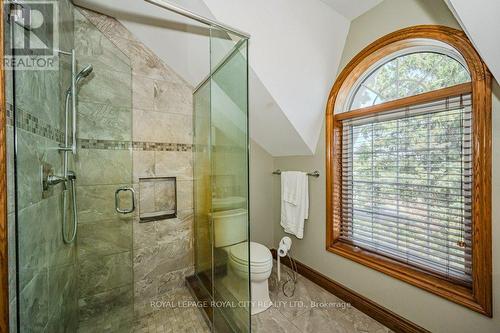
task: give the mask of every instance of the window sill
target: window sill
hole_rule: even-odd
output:
[[[328,251],[373,269],[427,291],[487,316],[492,317],[491,312],[486,309],[475,299],[473,290],[464,286],[439,277],[411,266],[374,253],[360,248],[342,241],[338,240],[326,248]]]

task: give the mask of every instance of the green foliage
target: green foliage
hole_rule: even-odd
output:
[[[371,74],[362,84],[355,96],[351,109],[356,109],[362,107],[373,105],[404,97],[410,96],[443,88],[470,81],[470,76],[467,70],[457,61],[445,55],[436,53],[422,52],[402,56],[386,63]]]
[[[464,222],[468,217],[470,206],[463,183],[468,179],[466,169],[471,158],[467,155],[470,136],[465,129],[470,126],[469,109],[450,109],[438,112],[414,116],[390,118],[360,125],[348,125],[344,127],[345,143],[349,153],[349,175],[352,199],[347,206],[353,222],[352,237],[369,242],[381,251],[414,260],[428,262],[439,272],[459,276],[468,272],[464,256],[470,255],[469,250],[458,246],[466,229]],[[374,72],[365,82],[355,98],[355,103],[364,106],[426,92],[470,81],[469,73],[456,61],[444,55],[432,53],[419,53],[404,56],[387,63]],[[386,223],[376,223],[383,218]]]

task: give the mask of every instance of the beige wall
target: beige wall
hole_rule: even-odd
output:
[[[304,240],[293,239],[293,255],[299,260],[333,279],[433,332],[500,332],[500,313],[498,297],[494,298],[494,317],[491,319],[429,293],[326,251],[325,243],[325,137],[324,128],[314,157],[283,157],[274,159],[274,167],[286,170],[320,170],[321,178],[310,180],[310,218],[306,223]],[[421,24],[437,24],[458,27],[457,23],[443,2],[439,0],[385,0],[383,3],[353,21],[348,36],[341,64],[345,66],[352,57],[372,41],[388,33],[404,27]],[[500,271],[498,263],[500,256],[500,208],[494,204],[493,211],[493,231],[494,295],[500,295]],[[493,139],[494,151],[500,148],[500,88],[495,81],[493,103],[494,112],[493,119]],[[274,244],[284,235],[279,223],[279,178],[273,178],[274,202],[274,217],[272,221],[274,228]],[[493,158],[493,202],[498,201],[500,195],[500,157],[497,153]],[[257,223],[253,221],[252,228],[258,228]],[[262,188],[262,193],[268,189]]]
[[[274,166],[274,158],[253,140],[250,143],[250,233],[250,239],[272,248],[277,246],[273,246],[274,238],[273,236],[275,219],[273,219],[273,202],[274,198],[272,186],[275,177],[272,173]]]

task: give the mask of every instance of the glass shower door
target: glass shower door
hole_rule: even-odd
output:
[[[212,215],[228,221],[227,227],[222,230],[214,230],[214,245],[218,244],[217,237],[225,237],[229,234],[237,235],[234,239],[235,243],[221,248],[214,246],[213,253],[214,272],[213,283],[213,296],[216,304],[225,304],[215,308],[213,322],[215,331],[224,331],[229,328],[232,332],[250,332],[250,274],[248,181],[248,83],[247,40],[227,33],[211,29],[211,53],[212,73],[210,81],[210,90],[211,128],[210,137],[212,193],[211,198]]]
[[[6,89],[12,92],[8,102],[15,143],[15,153],[17,261],[17,292],[13,302],[17,302],[19,332],[132,332],[134,316],[133,307],[132,223],[134,216],[132,165],[132,78],[130,60],[67,0],[57,1],[58,49],[64,52],[55,52],[53,67],[47,68],[16,68]],[[43,181],[50,175],[61,178],[64,174],[63,161],[66,116],[69,123],[68,129],[69,143],[72,143],[73,107],[66,108],[66,96],[74,75],[88,65],[94,66],[92,73],[82,78],[76,88],[76,154],[68,151],[68,167],[76,176],[77,233],[74,242],[65,242],[63,238],[63,225],[65,221],[66,236],[71,236],[73,229],[73,197],[69,181],[62,181],[44,187]],[[44,40],[43,35],[28,30],[16,23],[10,23],[12,49],[14,53],[31,39]],[[76,50],[76,72],[72,71],[71,50]],[[64,195],[68,198],[64,208]],[[63,209],[68,217],[63,219]]]
[[[80,84],[77,102],[78,115],[77,128],[78,153],[75,157],[75,170],[77,177],[78,226],[77,253],[79,330],[85,332],[131,332],[134,318],[133,234],[133,222],[138,209],[135,210],[133,173],[132,112],[132,71],[130,59],[80,11],[76,7],[74,11],[75,47],[79,70],[91,63],[94,69],[91,75]]]
[[[8,101],[9,114],[14,133],[15,161],[14,167],[16,187],[15,198],[16,206],[17,262],[16,269],[17,289],[15,300],[17,304],[18,326],[20,332],[52,332],[75,331],[78,325],[77,274],[76,243],[64,244],[62,234],[63,194],[64,188],[62,183],[44,190],[42,180],[44,171],[59,176],[63,174],[62,157],[59,148],[62,142],[64,89],[69,85],[71,75],[70,58],[53,50],[54,44],[44,44],[44,41],[50,41],[50,31],[32,31],[21,26],[11,16],[9,20],[10,44],[11,54],[21,60],[40,61],[38,67],[17,66],[10,72],[12,79],[6,88],[12,97]],[[62,0],[59,4],[59,16],[55,21],[59,23],[59,48],[69,50],[73,49],[73,37],[72,20],[72,6]],[[43,65],[43,57],[30,55],[27,51],[27,46],[38,48],[45,47],[54,53],[52,65]],[[37,9],[48,18],[53,8],[49,5],[40,5]]]
[[[248,183],[248,99],[247,40],[212,28],[210,41],[211,49],[211,68],[210,75],[206,80],[194,93],[194,188],[196,273],[195,292],[200,299],[212,301],[211,311],[206,311],[214,332],[250,332],[250,289],[249,246]]]

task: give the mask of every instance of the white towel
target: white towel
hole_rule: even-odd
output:
[[[304,223],[308,216],[309,203],[308,188],[308,177],[306,173],[302,172],[288,171],[290,172],[282,172],[281,177],[281,194],[282,198],[281,203],[281,226],[284,228],[285,232],[295,235],[299,240],[303,238]]]

